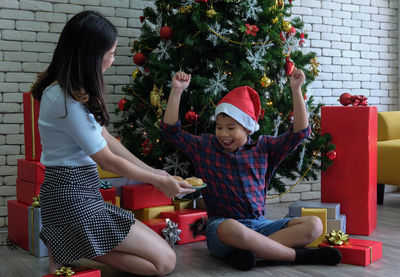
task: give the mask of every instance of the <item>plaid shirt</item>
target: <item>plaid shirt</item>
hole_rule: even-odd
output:
[[[175,125],[161,124],[162,135],[172,142],[192,160],[195,170],[196,177],[201,178],[208,185],[202,191],[209,217],[220,216],[228,218],[241,219],[257,218],[265,215],[265,200],[267,187],[279,163],[310,134],[310,127],[295,133],[291,129],[280,136],[271,136],[261,135],[257,142],[253,142],[250,137],[245,145],[234,152],[225,151],[216,139],[215,135],[205,134],[198,136],[191,135],[180,128],[180,120]]]

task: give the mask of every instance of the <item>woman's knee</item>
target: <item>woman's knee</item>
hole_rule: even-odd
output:
[[[176,264],[176,255],[173,249],[169,247],[166,247],[160,254],[159,258],[155,262],[155,266],[157,270],[157,275],[165,275],[172,272],[175,268]]]

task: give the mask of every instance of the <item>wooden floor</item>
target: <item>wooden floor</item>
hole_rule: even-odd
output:
[[[201,242],[179,245],[175,247],[178,258],[178,263],[174,272],[168,275],[172,277],[193,276],[211,277],[218,276],[246,276],[250,277],[261,276],[278,276],[282,277],[289,276],[350,276],[354,277],[363,276],[400,276],[400,192],[385,193],[385,202],[383,206],[378,206],[378,227],[369,237],[357,236],[351,236],[351,238],[360,238],[379,241],[383,241],[383,255],[381,259],[366,267],[343,264],[332,266],[288,265],[270,265],[259,263],[256,268],[248,272],[242,272],[231,268],[222,261],[214,258],[209,255],[205,242]],[[0,277],[37,277],[47,274],[48,258],[39,258],[32,256],[22,249],[12,250],[5,246],[0,246]],[[267,218],[274,219],[281,218],[287,214],[290,203],[267,204]],[[102,269],[102,277],[133,276],[93,262],[84,260],[78,264]],[[0,234],[0,238],[3,242],[5,234]]]

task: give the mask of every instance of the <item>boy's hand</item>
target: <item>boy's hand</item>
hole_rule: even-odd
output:
[[[292,90],[300,89],[305,79],[305,76],[303,71],[296,68],[295,68],[291,76],[290,81],[290,86]]]
[[[191,74],[187,74],[183,72],[178,72],[173,76],[172,81],[172,89],[176,89],[182,92],[183,91],[189,86],[191,78]]]

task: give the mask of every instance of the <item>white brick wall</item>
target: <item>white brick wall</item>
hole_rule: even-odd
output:
[[[36,75],[47,67],[52,57],[52,53],[61,31],[66,21],[78,12],[89,9],[101,12],[118,28],[119,36],[118,55],[113,67],[106,72],[106,80],[109,92],[108,105],[110,111],[114,111],[117,103],[123,95],[122,87],[131,81],[131,73],[135,69],[130,52],[132,43],[140,34],[140,25],[139,17],[142,13],[143,8],[152,4],[152,1],[120,0],[51,0],[0,0],[0,7],[0,159],[0,227],[6,224],[7,206],[6,200],[15,199],[15,189],[17,170],[17,160],[24,157],[24,150],[22,93],[29,90],[30,86]],[[116,116],[112,115],[111,119],[116,120]],[[110,131],[114,131],[111,126]]]
[[[122,0],[0,0],[0,7],[0,227],[7,223],[6,200],[15,198],[16,160],[24,156],[22,104],[22,93],[28,90],[37,73],[43,71],[49,63],[60,32],[68,19],[78,12],[87,9],[97,10],[107,16],[119,30],[119,42],[116,60],[113,67],[105,73],[110,94],[107,98],[109,110],[113,111],[116,104],[122,96],[122,87],[130,82],[131,71],[135,68],[131,59],[130,45],[140,34],[140,25],[139,18],[144,7],[151,5],[152,1]],[[337,98],[342,93],[362,94],[368,97],[369,103],[377,106],[379,111],[398,110],[399,95],[398,84],[398,0],[328,0],[324,1],[308,0],[293,0],[292,17],[301,17],[305,24],[305,29],[308,33],[307,46],[304,51],[315,51],[318,55],[320,74],[312,85],[311,91],[316,101],[331,105],[338,105]],[[302,199],[314,199],[320,197],[320,180],[313,182],[303,182],[296,187],[291,194],[268,200],[269,203]],[[112,120],[116,120],[116,116],[111,115]]]
[[[318,58],[321,73],[316,82],[312,84],[312,92],[317,102],[321,102],[327,105],[337,105],[337,99],[341,93],[346,92],[353,94],[362,94],[368,97],[369,103],[377,106],[379,111],[398,110],[399,97],[398,82],[398,1],[392,0],[386,1],[350,0],[346,1],[336,0],[328,1],[296,0],[292,10],[293,16],[302,18],[309,36],[306,51],[314,51],[320,54]]]

